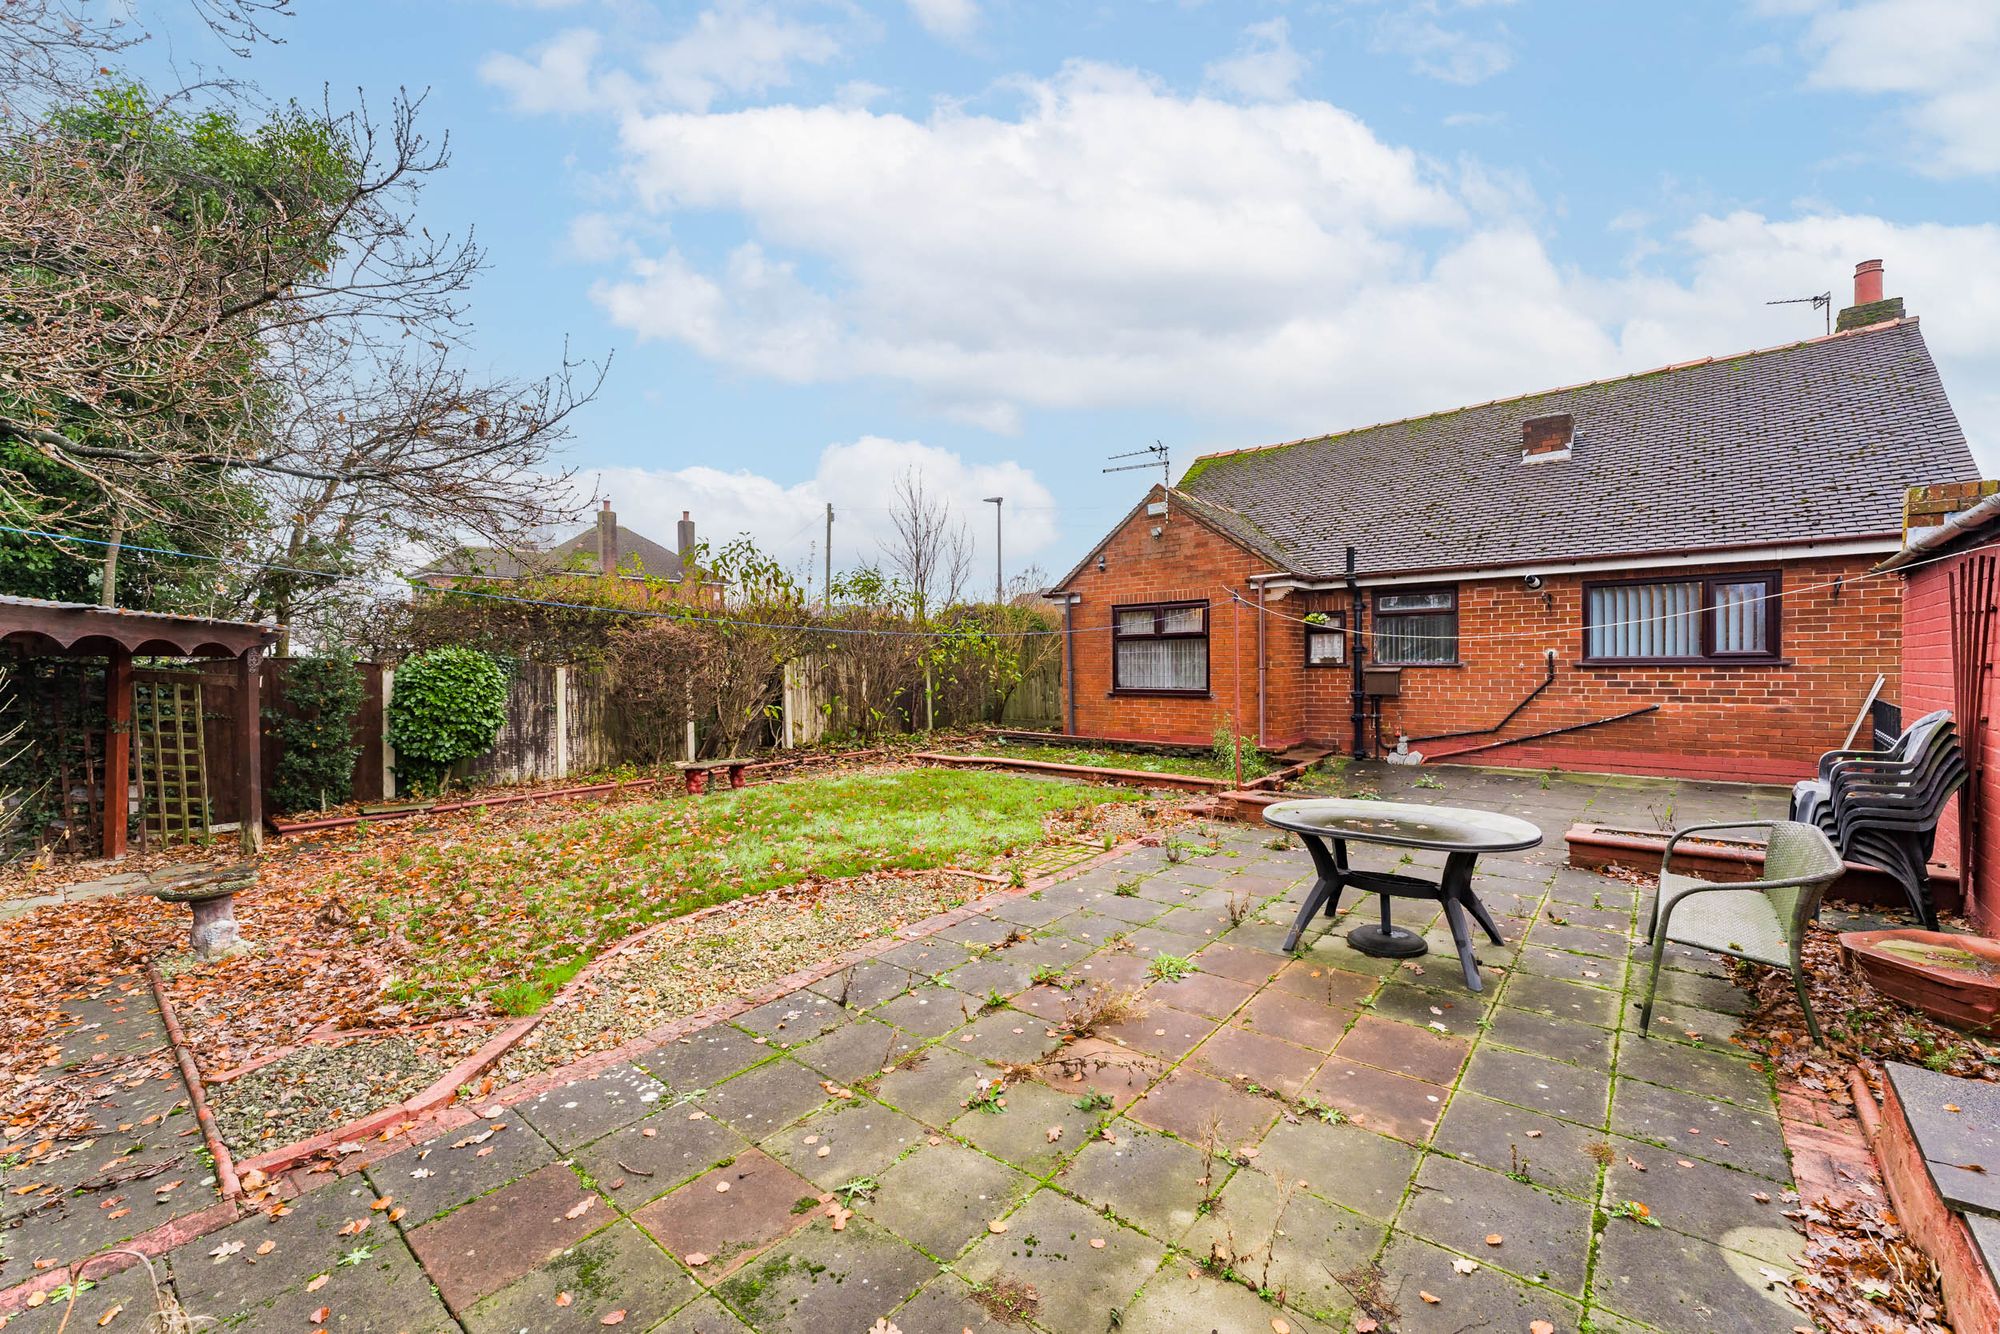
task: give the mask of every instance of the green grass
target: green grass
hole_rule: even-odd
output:
[[[1212,756],[1169,755],[1038,743],[1003,743],[996,740],[979,753],[996,757],[1167,774],[1181,774],[1220,779],[1234,778],[1231,767]],[[1246,753],[1246,773],[1249,769],[1250,755]]]
[[[559,825],[482,833],[458,842],[429,843],[367,866],[372,882],[361,886],[374,931],[408,941],[393,999],[445,1010],[484,997],[504,1013],[533,1013],[600,951],[652,922],[812,878],[840,878],[888,869],[976,868],[1043,840],[1042,817],[1053,811],[1135,798],[1138,794],[990,772],[925,769],[898,773],[773,783],[691,800],[676,799],[602,810]]]

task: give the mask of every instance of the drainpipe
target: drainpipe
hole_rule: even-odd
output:
[[[1076,600],[1074,595],[1066,594],[1064,600],[1064,639],[1066,698],[1066,734],[1076,736],[1076,683],[1075,658],[1074,608]]]
[[[1355,758],[1366,758],[1365,713],[1365,697],[1363,663],[1366,640],[1362,632],[1364,600],[1356,575],[1356,551],[1352,545],[1345,550],[1345,568],[1344,579],[1350,594],[1350,652],[1351,676],[1350,718],[1352,731],[1352,753]]]
[[[1266,643],[1265,586],[1260,579],[1256,582],[1258,619],[1257,628],[1257,665],[1258,681],[1257,696],[1258,708],[1257,741],[1260,750],[1266,746],[1268,663]]]

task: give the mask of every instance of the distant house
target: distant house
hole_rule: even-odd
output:
[[[687,587],[674,591],[707,600],[714,596],[715,586],[695,569],[697,544],[695,524],[685,510],[677,526],[677,546],[674,550],[619,524],[608,499],[604,501],[595,525],[546,550],[508,550],[492,547],[465,547],[413,574],[413,580],[434,588],[484,584],[512,584],[527,579],[569,575],[611,577],[657,587],[660,582]]]
[[[1198,743],[1231,725],[1273,750],[1311,743],[1362,756],[1405,748],[1439,759],[1747,780],[1793,779],[1840,741],[1878,673],[1897,682],[1900,587],[1870,569],[1901,546],[1906,488],[1976,479],[1976,467],[1916,321],[1881,294],[1881,264],[1857,269],[1855,302],[1826,337],[1293,442],[1200,457],[1173,488],[1156,487],[1049,592],[1071,628],[1065,723],[1077,735]]]

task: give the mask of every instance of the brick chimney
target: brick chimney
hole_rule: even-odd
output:
[[[690,570],[695,564],[697,543],[695,522],[691,519],[689,511],[684,510],[677,526],[677,550],[681,568],[683,572]]]
[[[1522,462],[1529,463],[1566,459],[1570,456],[1574,433],[1574,418],[1572,414],[1563,413],[1545,415],[1527,419],[1522,424]]]
[[[1835,324],[1836,331],[1844,331],[1902,318],[1905,312],[1902,297],[1884,299],[1884,267],[1881,259],[1870,259],[1857,263],[1854,275],[1854,304],[1839,311]]]
[[[1942,524],[1953,515],[1971,508],[2000,491],[2000,480],[1977,481],[1911,486],[1906,493],[1904,512],[1904,545],[1928,530]]]
[[[618,525],[615,513],[611,510],[610,501],[605,499],[597,519],[597,546],[599,571],[605,575],[613,575],[617,571],[619,559]]]

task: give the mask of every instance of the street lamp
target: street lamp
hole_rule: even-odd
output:
[[[1004,497],[997,496],[984,498],[984,503],[995,504],[996,528],[996,569],[995,600],[996,606],[1004,602],[1002,553],[1001,540],[1002,535],[1001,522]]]

